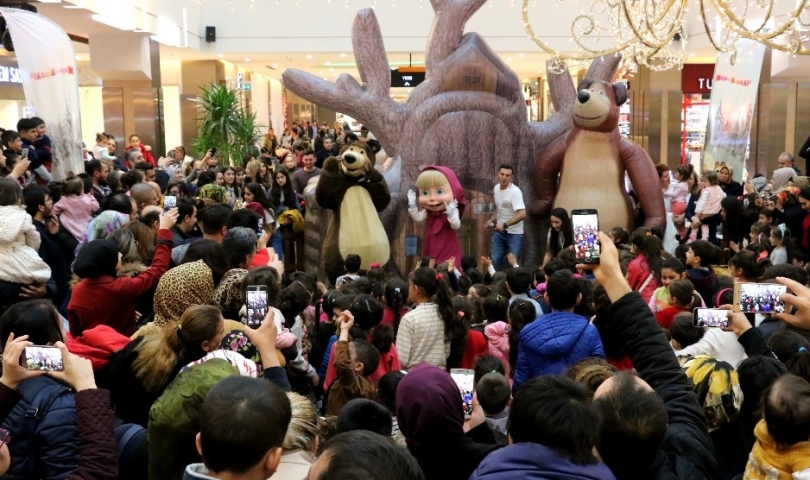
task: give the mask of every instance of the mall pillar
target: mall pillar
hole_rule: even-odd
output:
[[[159,44],[147,37],[133,33],[124,33],[114,36],[91,36],[89,40],[90,48],[91,68],[103,81],[102,93],[106,133],[113,135],[118,142],[119,151],[123,151],[131,134],[139,135],[141,142],[152,147],[152,152],[155,159],[164,155],[166,151],[161,81]]]
[[[193,155],[192,145],[197,131],[197,110],[195,101],[203,86],[218,85],[226,82],[226,73],[225,66],[222,62],[215,60],[203,60],[201,61],[182,61],[181,68],[180,111],[182,122],[182,140],[188,155]]]

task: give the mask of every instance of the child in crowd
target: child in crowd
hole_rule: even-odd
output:
[[[691,313],[693,309],[700,306],[701,301],[692,284],[689,280],[682,279],[672,281],[667,288],[670,306],[656,313],[656,321],[663,329],[668,329],[677,314],[684,313]]]
[[[64,183],[62,191],[62,197],[53,206],[52,214],[59,215],[60,222],[77,241],[81,241],[84,237],[87,227],[92,219],[93,214],[99,210],[99,204],[95,197],[91,194],[84,194],[84,183],[81,178],[69,176]]]
[[[719,180],[717,173],[712,171],[705,173],[700,182],[702,189],[696,205],[695,214],[691,220],[692,225],[689,235],[689,241],[696,241],[699,230],[703,240],[715,241],[714,235],[716,226],[719,222],[720,218],[721,202],[725,195],[721,188],[718,184]]]
[[[350,400],[357,398],[363,398],[374,399],[376,392],[375,386],[368,376],[375,372],[379,363],[379,352],[369,343],[365,339],[359,338],[349,341],[349,331],[354,325],[354,316],[348,311],[343,311],[340,318],[339,329],[340,333],[335,351],[336,356],[335,365],[337,377],[334,383],[330,385],[327,393],[328,399],[326,410],[326,415],[338,415],[345,404]]]
[[[688,180],[694,168],[691,164],[678,166],[673,176],[673,180],[665,194],[670,197],[672,202],[671,209],[673,217],[678,217],[684,214],[688,205],[689,196],[690,194]],[[679,233],[683,234],[683,224],[678,225]]]
[[[381,325],[387,325],[391,326],[396,334],[401,319],[409,310],[406,304],[408,297],[408,283],[404,280],[400,278],[392,278],[385,283],[383,299],[384,310]]]
[[[661,284],[661,268],[664,252],[662,241],[646,229],[637,229],[633,234],[631,251],[636,254],[635,258],[628,263],[627,270],[627,280],[632,289],[639,291],[645,302],[649,303],[655,291]]]
[[[618,250],[629,250],[629,234],[625,228],[619,227],[615,227],[610,230],[609,234],[613,242],[616,246]]]
[[[695,327],[693,323],[693,314],[682,313],[677,315],[669,326],[669,330],[671,338],[670,343],[673,349],[677,351],[688,347],[696,343],[702,339],[705,332],[704,328]]]
[[[686,274],[686,278],[691,281],[700,297],[706,302],[706,306],[710,308],[714,307],[713,300],[713,294],[717,288],[717,278],[710,267],[716,260],[719,248],[705,240],[697,240],[689,245],[686,255],[686,264],[688,268]]]
[[[35,174],[29,181],[29,183],[34,182],[38,184],[45,185],[52,180],[52,178],[46,166],[40,158],[37,150],[35,144],[39,138],[38,126],[39,124],[36,120],[29,118],[23,118],[18,121],[17,126],[17,130],[22,140],[20,147],[20,151],[27,150],[27,157],[31,163],[29,169]]]
[[[774,217],[772,211],[766,208],[759,210],[758,221],[763,223],[770,227],[773,225],[773,221]]]
[[[492,372],[485,375],[478,381],[475,387],[475,394],[480,405],[486,416],[486,422],[495,436],[496,443],[500,445],[504,445],[508,444],[508,437],[507,426],[509,414],[509,410],[508,406],[511,399],[510,388],[509,383],[504,375],[496,372]]]
[[[777,379],[762,399],[763,407],[763,419],[757,425],[755,429],[756,442],[750,455],[744,478],[754,480],[763,480],[773,478],[801,479],[810,477],[810,411],[807,400],[810,395],[810,382],[796,375],[786,374]]]
[[[791,230],[784,224],[780,224],[771,230],[769,239],[773,249],[770,254],[770,260],[773,265],[783,264],[788,262],[788,253],[791,242]]]
[[[22,190],[17,182],[10,177],[0,178],[0,251],[4,252],[0,256],[0,297],[4,300],[14,301],[18,300],[23,286],[34,284],[45,284],[51,278],[51,269],[40,256],[37,252],[40,247],[40,236],[34,224],[31,216],[20,206],[22,201]]]
[[[356,254],[348,254],[344,260],[344,270],[347,272],[336,279],[335,284],[336,288],[340,288],[345,281],[356,280],[360,278],[359,272],[361,265],[361,257]]]
[[[380,380],[377,386],[377,400],[388,409],[392,418],[392,437],[397,444],[406,447],[405,438],[399,428],[396,414],[397,410],[396,391],[399,383],[406,374],[401,371],[392,371],[385,374]]]
[[[47,128],[44,120],[39,117],[32,117],[31,119],[36,126],[37,132],[37,139],[35,140],[33,145],[37,153],[37,155],[49,172],[51,171],[52,161],[52,144],[51,140],[46,133]]]
[[[648,305],[655,315],[670,306],[670,298],[667,289],[673,281],[684,279],[686,275],[683,262],[676,258],[667,258],[662,261],[661,268],[661,274],[662,286],[656,289]]]
[[[767,223],[760,221],[753,223],[750,228],[749,237],[750,244],[768,245],[768,241],[770,234],[771,226]]]
[[[508,377],[511,373],[509,358],[510,356],[510,326],[507,322],[508,303],[506,298],[500,295],[493,295],[484,300],[483,305],[484,314],[488,320],[488,323],[484,330],[484,332],[489,342],[489,354],[498,358],[501,362],[505,370],[505,373]]]

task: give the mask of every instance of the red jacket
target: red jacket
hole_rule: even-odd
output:
[[[651,275],[651,271],[644,253],[640,253],[637,257],[630,261],[627,268],[628,270],[627,279],[628,283],[633,290],[639,291],[645,302],[649,302],[655,290],[661,286],[655,275]]]
[[[489,347],[488,342],[484,334],[476,330],[471,329],[467,333],[467,339],[464,352],[461,363],[460,368],[467,369],[473,369],[476,361],[479,357],[489,355]]]
[[[98,325],[90,329],[85,330],[81,336],[75,338],[68,333],[66,343],[68,350],[72,353],[81,357],[89,359],[92,363],[94,372],[99,372],[110,363],[113,354],[122,349],[130,342],[130,338],[119,333],[110,327],[105,325]]]
[[[675,318],[678,314],[686,312],[690,312],[690,310],[674,306],[670,306],[656,313],[655,317],[658,324],[663,328],[668,330]]]
[[[169,269],[171,249],[168,245],[157,244],[154,257],[150,268],[133,278],[104,276],[92,279],[84,279],[74,287],[67,310],[71,334],[78,336],[85,330],[100,325],[108,325],[123,335],[130,336],[136,331],[135,310],[136,299],[156,286],[162,276]],[[161,228],[157,235],[157,239],[172,240],[172,231]]]

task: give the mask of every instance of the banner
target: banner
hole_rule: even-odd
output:
[[[714,71],[703,163],[703,170],[718,170],[723,166],[728,166],[732,169],[734,181],[741,181],[747,160],[750,129],[752,124],[754,107],[757,99],[759,79],[766,47],[758,42],[742,39],[737,41],[736,47],[738,52],[735,64],[731,64],[729,53],[719,53]]]
[[[36,13],[10,8],[0,8],[0,14],[5,18],[14,46],[22,78],[24,93],[33,115],[44,119],[52,145],[53,162],[51,173],[55,180],[64,179],[68,171],[78,174],[84,172],[81,142],[80,105],[77,70],[72,42],[61,27],[49,19]]]

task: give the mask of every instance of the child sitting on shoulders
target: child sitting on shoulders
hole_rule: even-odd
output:
[[[62,192],[62,197],[53,206],[53,213],[60,216],[60,222],[71,235],[80,242],[83,238],[94,213],[99,210],[99,204],[95,197],[90,193],[84,194],[84,181],[79,177],[74,176],[66,179]]]
[[[379,352],[368,342],[364,339],[359,338],[349,341],[349,331],[354,325],[354,316],[348,311],[343,311],[340,318],[339,329],[340,333],[335,351],[336,357],[334,364],[337,372],[337,378],[329,388],[326,412],[327,416],[338,415],[343,406],[351,400],[357,398],[374,399],[376,392],[375,386],[367,377],[376,371],[380,358]]]

